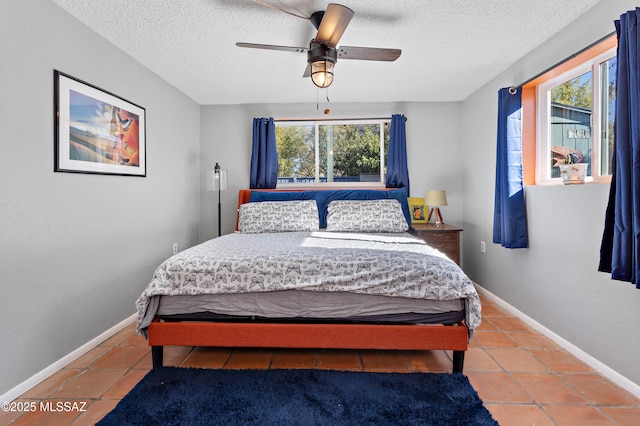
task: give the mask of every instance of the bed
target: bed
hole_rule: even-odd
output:
[[[154,367],[162,365],[163,347],[168,345],[189,346],[343,349],[418,350],[453,350],[453,372],[462,372],[465,352],[474,328],[480,324],[480,301],[472,282],[455,263],[407,232],[410,216],[405,189],[376,190],[267,191],[240,190],[237,232],[210,240],[170,257],[157,268],[151,281],[135,303],[138,311],[137,331],[149,339]]]

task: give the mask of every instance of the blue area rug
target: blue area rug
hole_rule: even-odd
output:
[[[466,377],[461,374],[407,373],[373,373],[314,370],[223,370],[160,367],[149,372],[139,383],[98,425],[255,425],[465,425],[497,425]]]

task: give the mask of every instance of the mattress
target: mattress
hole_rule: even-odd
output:
[[[444,323],[454,323],[464,319],[464,301],[460,299],[454,300],[425,300],[362,294],[309,292],[292,290],[276,291],[276,292],[214,295],[208,294],[189,296],[164,296],[156,298],[153,303],[157,303],[157,314],[166,319],[170,317],[184,319],[217,319],[221,320],[234,319],[283,319],[361,322]]]

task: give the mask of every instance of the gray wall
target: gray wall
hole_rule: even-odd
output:
[[[635,1],[603,0],[569,26],[463,102],[462,108],[464,163],[464,268],[473,280],[585,352],[634,382],[640,385],[640,369],[638,365],[640,342],[637,326],[640,322],[640,292],[632,285],[611,280],[607,274],[597,272],[599,253],[609,186],[605,184],[589,184],[582,186],[528,186],[525,190],[530,248],[511,250],[492,244],[493,202],[495,171],[495,152],[498,88],[519,84],[615,30],[613,21],[623,13],[636,7]],[[480,254],[480,240],[487,241],[487,254]]]
[[[456,225],[462,222],[463,177],[460,172],[461,140],[459,103],[386,103],[328,104],[331,110],[329,117],[343,118],[376,117],[390,117],[393,113],[404,114],[407,118],[406,126],[411,196],[423,197],[426,189],[443,189],[447,191],[448,206],[441,208],[446,221]],[[222,233],[232,232],[235,226],[238,189],[249,188],[249,176],[252,136],[252,121],[253,117],[296,118],[327,118],[322,112],[326,106],[321,105],[319,112],[314,104],[254,104],[250,105],[232,105],[206,106],[201,108],[201,151],[200,166],[202,170],[211,169],[216,161],[228,170],[229,190],[222,193]],[[206,191],[204,171],[201,178],[201,198],[200,241],[217,236],[217,193]]]
[[[4,1],[0,2],[0,55],[2,66],[0,85],[0,271],[0,395],[135,313],[134,302],[151,277],[156,266],[170,254],[174,241],[183,248],[197,243],[199,198],[199,106],[47,0]],[[147,109],[147,178],[60,173],[53,173],[53,69],[62,71],[119,95]]]

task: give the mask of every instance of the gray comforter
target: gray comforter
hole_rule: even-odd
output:
[[[466,323],[471,330],[481,323],[481,303],[472,282],[456,264],[438,251],[426,245],[423,241],[408,234],[373,234],[318,232],[289,232],[283,233],[249,234],[235,233],[210,240],[170,257],[157,268],[151,281],[136,302],[138,315],[137,330],[143,334],[155,312],[148,312],[151,298],[164,295],[222,294],[292,290],[327,292],[345,292],[417,299],[444,300],[465,299]]]

